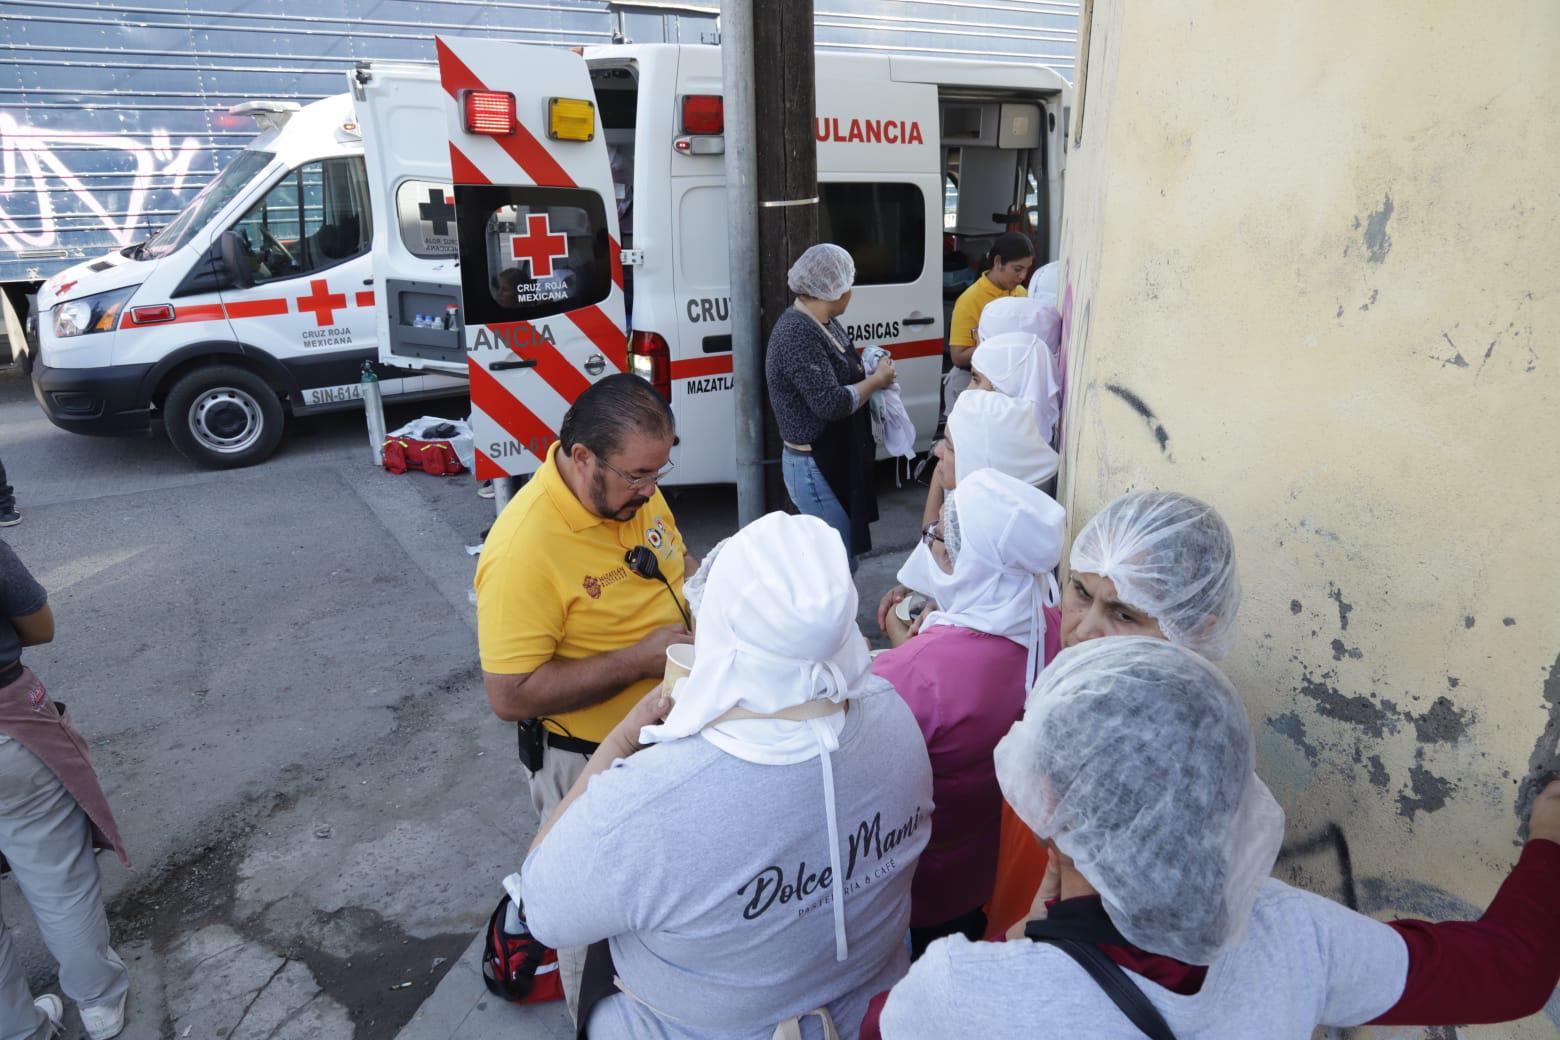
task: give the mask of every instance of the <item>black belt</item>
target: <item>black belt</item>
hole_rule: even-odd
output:
[[[599,748],[599,743],[555,733],[551,731],[546,731],[546,741],[548,745],[559,750],[583,754],[588,756],[593,754]]]
[[[19,660],[6,664],[0,665],[0,686],[6,686],[20,679],[23,673],[23,666]]]

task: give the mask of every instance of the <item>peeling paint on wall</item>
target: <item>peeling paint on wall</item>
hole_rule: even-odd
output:
[[[1552,525],[1560,504],[1560,377],[1542,346],[1560,342],[1560,289],[1537,274],[1560,270],[1560,209],[1554,206],[1553,170],[1560,168],[1560,28],[1550,0],[1513,0],[1496,20],[1477,5],[1440,5],[1431,25],[1411,0],[1355,6],[1350,32],[1280,0],[1192,0],[1174,6],[1094,0],[1087,125],[1068,152],[1064,298],[1090,321],[1072,328],[1068,397],[1061,501],[1085,517],[1126,488],[1179,489],[1215,504],[1235,534],[1244,595],[1235,648],[1221,664],[1249,705],[1261,770],[1289,818],[1281,876],[1380,916],[1477,917],[1515,859],[1518,823],[1541,774],[1560,768],[1560,545]],[[1508,1026],[1459,1028],[1443,1035],[1488,1040],[1557,1040],[1560,998],[1540,1017]],[[1500,73],[1482,80],[1444,74],[1471,61]],[[1350,1035],[1385,1040],[1392,1032],[1361,1028]],[[1283,49],[1251,46],[1278,33]]]
[[[1392,247],[1392,239],[1387,233],[1387,227],[1395,207],[1390,193],[1385,196],[1381,207],[1369,215],[1365,225],[1363,237],[1368,261],[1375,264],[1382,264]]]

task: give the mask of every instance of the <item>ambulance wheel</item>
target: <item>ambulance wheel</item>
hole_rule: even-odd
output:
[[[220,469],[238,468],[261,462],[274,452],[283,434],[284,412],[277,394],[261,377],[246,369],[234,365],[218,364],[196,369],[180,378],[169,390],[162,409],[164,425],[172,444],[187,458],[205,468]]]

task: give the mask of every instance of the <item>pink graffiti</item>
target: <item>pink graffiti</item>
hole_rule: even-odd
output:
[[[0,205],[0,248],[13,250],[51,246],[57,243],[60,217],[67,216],[56,203],[61,193],[69,194],[84,211],[96,216],[122,246],[134,241],[151,191],[179,192],[202,145],[196,137],[186,137],[175,147],[167,131],[153,131],[150,143],[126,136],[40,129],[23,124],[7,113],[0,112],[0,200],[36,198],[39,228],[28,232],[18,220],[24,215]],[[134,162],[134,169],[123,171],[131,180],[130,188],[100,189],[101,194],[88,187],[55,149],[67,145],[75,149],[86,146],[97,151],[70,151],[65,154],[90,159],[96,166],[104,163],[103,150],[118,151]],[[126,197],[123,207],[112,207],[104,196]],[[35,188],[37,193],[17,192],[21,187]]]

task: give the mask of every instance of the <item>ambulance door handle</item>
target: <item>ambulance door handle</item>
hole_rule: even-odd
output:
[[[929,317],[911,317],[902,319],[902,324],[909,326],[921,326],[933,324],[936,318],[928,316]]]
[[[536,359],[517,359],[493,362],[489,367],[489,371],[502,371],[518,369],[535,368],[538,363]]]

